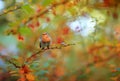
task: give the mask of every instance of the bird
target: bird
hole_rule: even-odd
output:
[[[49,34],[48,36],[48,33],[44,32],[46,33],[42,33],[42,35],[40,37],[40,44],[39,45],[41,49],[47,49],[45,48],[49,49],[50,47],[51,42],[51,38]]]

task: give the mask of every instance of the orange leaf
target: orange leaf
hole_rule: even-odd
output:
[[[25,81],[27,80],[23,77],[17,80],[18,81]]]
[[[22,67],[24,71],[24,73],[26,73],[31,72],[29,68],[28,69],[28,65],[27,67],[26,65]]]
[[[20,74],[25,74],[31,72],[29,68],[27,68],[29,67],[25,65],[21,67],[19,71]]]
[[[19,74],[22,74],[20,75],[24,74],[24,70],[22,68],[19,70]]]
[[[29,81],[35,81],[35,76],[30,73],[29,73],[27,74],[26,75],[26,79]]]
[[[62,67],[56,67],[55,71],[55,75],[58,77],[65,75],[64,74],[64,68]]]

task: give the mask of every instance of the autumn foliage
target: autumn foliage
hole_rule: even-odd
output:
[[[118,0],[15,0],[11,1],[7,0],[0,0],[0,7],[4,1],[4,8],[0,10],[0,81],[120,81],[120,66],[119,62],[120,52],[120,1]],[[46,42],[50,41],[50,48],[42,49],[40,47],[40,41],[47,40]],[[47,33],[50,37],[44,36],[46,37],[41,37],[43,33]]]

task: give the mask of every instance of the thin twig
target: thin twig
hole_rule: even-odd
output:
[[[59,3],[54,4],[51,6],[50,6],[44,10],[40,13],[31,17],[25,22],[23,23],[26,24],[32,20],[36,17],[38,18],[39,17],[46,13],[51,9],[57,6],[63,4],[65,4],[69,1],[67,0],[64,1]]]
[[[0,16],[4,15],[17,10],[22,8],[21,7],[21,6],[16,7],[15,5],[15,8],[9,10],[0,14]]]
[[[51,47],[50,49],[40,50],[37,52],[33,54],[29,57],[26,59],[25,63],[29,62],[32,58],[36,57],[38,54],[47,50],[54,49],[61,49],[62,47],[66,47],[72,45],[76,45],[74,44],[69,44],[59,47]],[[7,56],[0,54],[0,57],[11,64],[15,67],[17,68],[21,68],[21,66],[19,66],[13,62],[9,59],[7,59]],[[24,65],[23,63],[22,67]]]
[[[34,15],[30,17],[27,19],[25,19],[27,20],[23,22],[24,25],[28,25],[26,24],[28,23],[34,19],[34,18],[38,18],[46,13],[51,9],[53,9],[53,8],[58,6],[62,4],[64,5],[65,4],[70,0],[64,0],[64,1],[59,3],[53,4],[51,5],[53,6],[50,6],[36,15]],[[1,14],[0,15],[1,16],[8,13],[16,10],[21,8],[22,7],[18,7],[18,8],[10,10]],[[19,29],[20,24],[18,25],[14,26],[17,27]],[[11,31],[8,33],[13,33]]]
[[[21,67],[17,65],[13,62],[9,60],[11,59],[7,59],[7,56],[3,55],[0,54],[0,57],[4,60],[8,62],[14,66],[14,67],[19,68]]]
[[[52,8],[57,6],[61,4],[65,4],[68,0],[66,0],[60,3],[53,4],[53,5],[46,9],[44,11],[37,15],[33,16],[28,19],[29,20],[25,22],[25,24],[32,20],[35,16],[38,17],[39,17],[45,13],[48,12],[49,9],[53,9]],[[21,7],[21,6],[16,7],[15,5],[15,8],[9,10],[0,14],[0,16],[4,15],[17,10],[22,8]]]
[[[16,65],[16,64],[9,60],[6,60],[11,64],[13,64],[16,68],[20,68],[20,66]]]

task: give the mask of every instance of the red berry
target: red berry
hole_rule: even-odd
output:
[[[46,19],[47,22],[50,22],[50,18],[48,16]]]
[[[69,29],[70,28],[66,27],[64,28],[63,29],[63,34],[65,35],[69,33]]]
[[[36,11],[37,13],[41,11],[41,9],[39,7]]]
[[[23,42],[24,38],[24,37],[20,35],[18,35],[18,40],[22,40]]]
[[[115,11],[113,14],[114,15],[112,15],[114,19],[118,19],[118,15]]]
[[[63,38],[59,37],[57,39],[57,43],[59,44],[63,42]]]
[[[32,24],[28,24],[28,27],[33,28],[34,28],[34,25]]]
[[[40,24],[37,20],[36,25],[38,28],[40,25]]]

